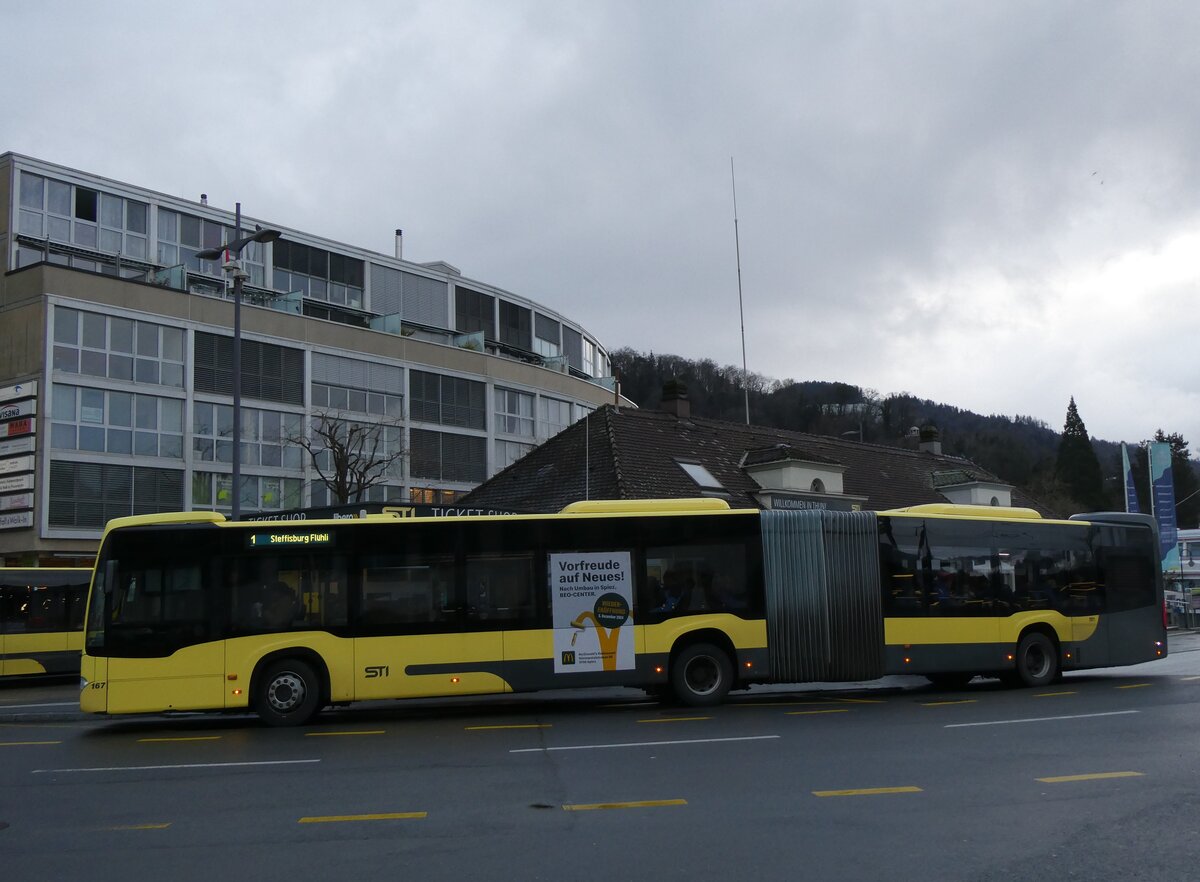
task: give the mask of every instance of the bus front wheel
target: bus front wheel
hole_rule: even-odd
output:
[[[291,726],[302,725],[314,716],[318,708],[320,685],[317,675],[310,664],[296,659],[288,659],[271,664],[262,674],[256,699],[256,711],[262,720],[272,726]]]
[[[1016,665],[1015,675],[1021,684],[1034,687],[1044,686],[1052,682],[1058,673],[1058,654],[1054,642],[1042,632],[1032,631],[1023,636],[1018,644],[1015,661]]]
[[[689,706],[712,706],[720,703],[731,690],[733,676],[733,666],[726,652],[717,646],[705,643],[696,643],[682,650],[671,665],[670,674],[671,684],[678,701]]]

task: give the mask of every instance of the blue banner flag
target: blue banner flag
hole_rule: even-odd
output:
[[[1160,553],[1164,573],[1179,567],[1178,541],[1170,444],[1163,442],[1151,442],[1149,448],[1149,465],[1151,484],[1151,496],[1153,513],[1159,528]]]
[[[1123,480],[1125,492],[1125,511],[1131,513],[1140,513],[1140,509],[1132,470],[1129,457],[1127,444],[1123,441],[1121,445],[1123,472]]]

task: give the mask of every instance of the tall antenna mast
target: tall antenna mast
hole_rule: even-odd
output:
[[[741,342],[743,361],[743,383],[745,407],[745,424],[750,425],[750,414],[748,388],[748,375],[746,355],[744,316],[740,259],[740,242],[738,232],[738,225],[736,195],[736,182],[733,157],[731,155],[731,176],[733,199],[733,218],[735,234],[735,243],[739,305],[739,315],[741,327]]]

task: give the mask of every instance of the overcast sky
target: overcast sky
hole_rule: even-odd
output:
[[[204,191],[212,204],[354,245],[392,253],[394,228],[404,228],[406,259],[451,262],[468,276],[528,297],[581,322],[611,350],[622,346],[741,365],[730,161],[735,164],[748,367],[769,378],[840,380],[888,393],[903,391],[982,413],[1033,415],[1060,431],[1070,395],[1094,438],[1139,441],[1161,428],[1182,433],[1200,453],[1196,290],[1200,275],[1200,8],[1196,2],[785,2],[337,2],[42,2],[5,5],[0,73],[8,83],[0,147],[194,200]]]

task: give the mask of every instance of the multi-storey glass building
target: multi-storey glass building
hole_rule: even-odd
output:
[[[222,264],[197,257],[234,239],[234,211],[160,193],[12,153],[0,155],[0,540],[0,560],[11,565],[89,558],[109,517],[193,508],[231,512],[235,492],[244,513],[335,503],[300,444],[321,414],[349,424],[383,424],[385,452],[402,452],[368,500],[446,505],[600,404],[616,400],[605,348],[578,323],[539,303],[464,276],[450,264],[403,261],[398,230],[395,256],[346,245],[262,219],[243,218],[243,231],[272,228],[282,233],[274,242],[249,244],[241,253],[244,282],[241,315],[241,483],[232,487],[233,300]]]

